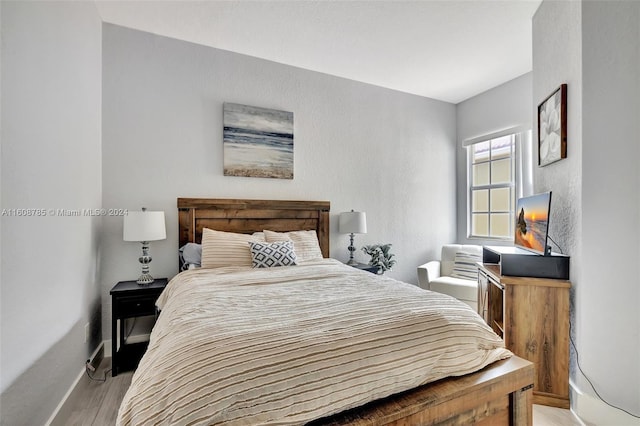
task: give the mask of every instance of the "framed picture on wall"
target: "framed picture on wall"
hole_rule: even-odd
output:
[[[224,176],[233,176],[288,179],[293,179],[294,142],[293,131],[293,112],[282,111],[232,103],[224,103],[223,110],[223,119],[224,127],[223,134]]]
[[[563,84],[538,105],[538,166],[545,166],[565,158],[567,154],[567,84]]]

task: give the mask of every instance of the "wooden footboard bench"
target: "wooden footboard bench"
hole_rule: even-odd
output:
[[[448,378],[435,382],[322,419],[312,422],[308,426],[329,426],[346,425],[361,426],[394,425],[398,426],[421,425],[502,425],[527,426],[532,424],[532,399],[534,372],[534,364],[515,356],[509,359],[497,362],[477,372],[465,376]]]

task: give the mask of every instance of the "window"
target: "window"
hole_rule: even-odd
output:
[[[515,157],[516,133],[492,139],[478,142],[468,146],[468,204],[469,208],[468,221],[468,237],[507,239],[513,238],[513,222],[515,203]]]

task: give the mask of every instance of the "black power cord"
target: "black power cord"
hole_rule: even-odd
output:
[[[91,372],[96,370],[95,369],[91,364],[90,360],[87,360],[86,364],[85,365],[85,371],[90,380],[95,381],[102,382],[106,382],[108,373],[112,371],[112,369],[111,368],[105,371],[104,374],[103,378],[98,378],[94,377],[91,373]]]
[[[610,403],[601,396],[598,392],[593,384],[589,378],[584,372],[581,367],[579,361],[579,354],[575,344],[571,336],[571,321],[570,323],[570,331],[569,336],[571,344],[576,354],[576,364],[580,372],[587,381],[595,393],[598,398],[603,402],[609,406],[613,408],[621,411],[635,418],[640,418],[640,416],[634,414],[627,410],[617,406]]]
[[[92,372],[95,372],[95,368],[92,366],[90,358],[86,360],[85,367],[85,371],[90,380],[95,381],[102,382],[106,382],[108,374],[113,370],[109,369],[105,371],[102,378],[97,378],[92,375]],[[135,316],[130,329],[126,333],[125,341],[129,337],[135,327],[136,319]]]
[[[92,375],[92,372],[95,372],[95,368],[92,366],[90,358],[86,360],[85,367],[85,371],[90,380],[100,382],[106,382],[108,374],[113,370],[111,368],[105,371],[102,378],[97,378]],[[136,319],[135,317],[130,329],[126,333],[125,341],[129,337],[135,327]]]
[[[564,254],[562,248],[554,241],[550,235],[547,235],[547,236],[550,241],[554,243],[554,244],[559,250],[561,254]]]
[[[576,354],[576,364],[579,370],[582,375],[587,381],[591,387],[598,398],[603,402],[609,406],[613,408],[621,411],[635,418],[640,418],[640,416],[634,414],[622,408],[617,406],[610,403],[601,396],[590,379],[585,373],[582,368],[579,362],[579,354],[576,346],[571,335],[571,331],[572,325],[570,320],[570,331],[569,336],[570,342]],[[548,235],[549,240],[554,243],[557,248],[559,249],[561,254],[563,254],[563,251],[559,244],[554,241],[550,235]]]

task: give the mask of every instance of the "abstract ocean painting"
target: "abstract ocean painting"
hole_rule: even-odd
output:
[[[225,103],[223,120],[224,126],[223,138],[224,154],[224,176],[237,176],[288,179],[293,179],[293,149],[294,145],[293,128],[293,113],[289,112],[230,103]]]

